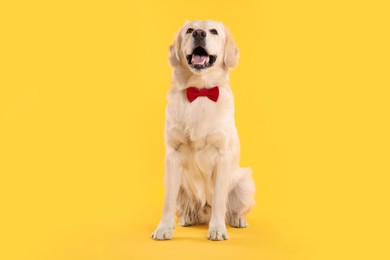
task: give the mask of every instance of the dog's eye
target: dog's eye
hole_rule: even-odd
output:
[[[217,30],[213,29],[211,29],[210,32],[211,33],[215,35],[219,35],[218,34]]]
[[[186,33],[187,34],[192,33],[194,30],[195,29],[189,28]]]

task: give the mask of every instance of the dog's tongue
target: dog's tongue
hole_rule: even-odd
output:
[[[193,55],[192,58],[192,63],[196,65],[204,65],[204,64],[209,62],[209,56],[203,56],[197,55]]]

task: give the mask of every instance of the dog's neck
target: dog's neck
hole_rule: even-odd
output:
[[[199,88],[208,88],[216,86],[223,87],[228,87],[229,73],[228,69],[222,68],[213,68],[213,70],[206,73],[196,74],[187,69],[181,68],[175,68],[173,72],[172,81],[172,91],[181,91],[191,86]]]

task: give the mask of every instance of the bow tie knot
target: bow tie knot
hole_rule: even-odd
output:
[[[219,88],[220,87],[216,86],[212,88],[201,88],[201,89],[194,87],[190,87],[186,89],[187,99],[191,102],[192,102],[199,97],[202,96],[208,97],[211,100],[215,102],[218,100],[219,94]]]

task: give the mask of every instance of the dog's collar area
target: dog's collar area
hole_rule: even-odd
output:
[[[191,103],[199,97],[206,97],[211,100],[215,102],[217,102],[219,95],[219,87],[217,86],[210,88],[201,88],[201,89],[191,86],[186,89],[186,92],[187,98],[189,101]]]

